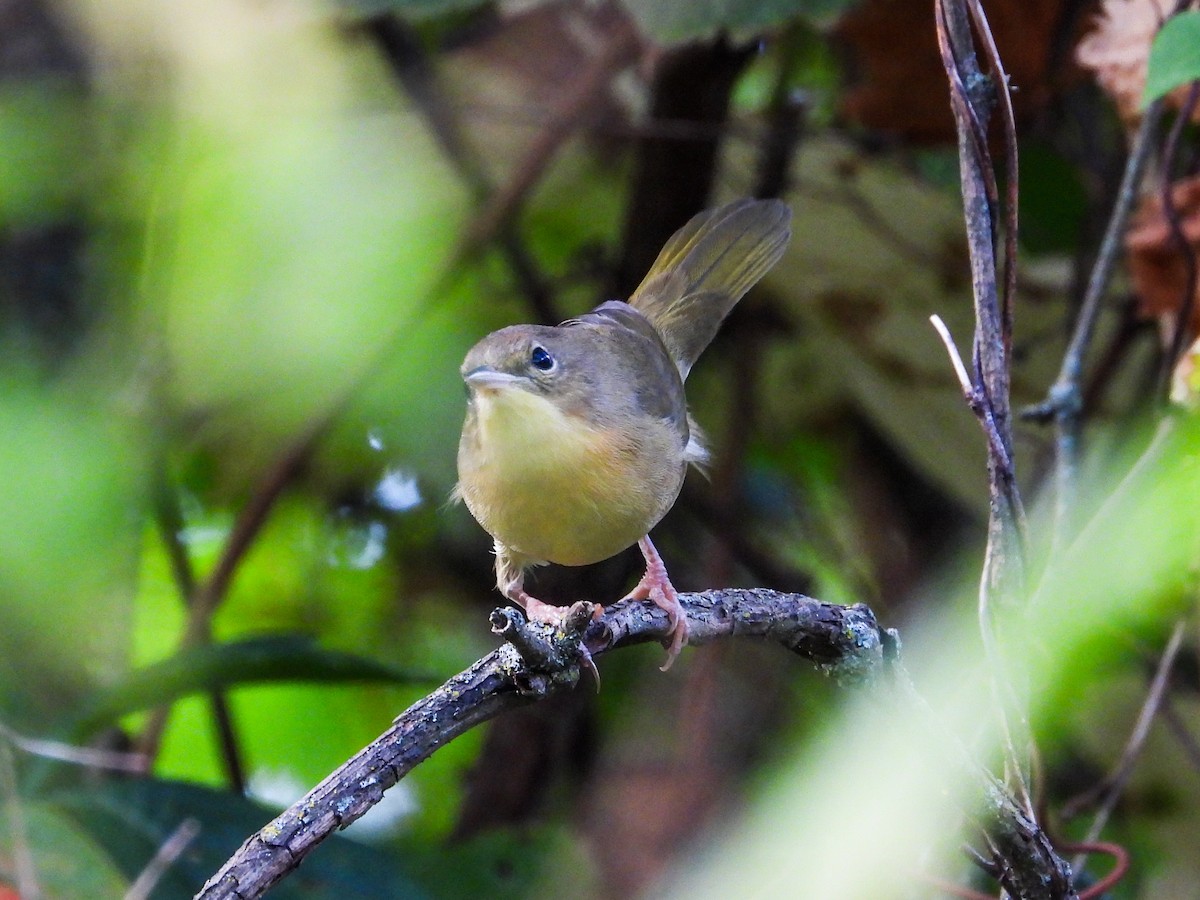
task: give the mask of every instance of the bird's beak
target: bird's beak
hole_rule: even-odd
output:
[[[480,366],[468,372],[463,375],[464,380],[471,390],[483,389],[499,390],[516,384],[526,380],[521,376],[499,371],[486,366]]]

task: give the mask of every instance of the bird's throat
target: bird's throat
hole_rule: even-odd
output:
[[[515,387],[507,387],[502,389],[482,391],[475,398],[479,445],[488,462],[488,466],[510,478],[517,478],[522,473],[536,471],[544,478],[547,468],[555,470],[563,466],[569,468],[578,464],[593,451],[597,435],[586,421],[561,410],[553,401],[531,391]]]

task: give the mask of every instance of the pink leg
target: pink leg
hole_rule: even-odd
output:
[[[559,624],[567,608],[559,607],[543,602],[529,594],[523,589],[524,577],[524,567],[512,557],[507,549],[497,542],[496,547],[496,563],[497,587],[507,599],[524,609],[530,620],[547,624]]]
[[[506,598],[524,609],[529,620],[558,627],[562,624],[565,615],[571,611],[571,607],[561,607],[543,602],[529,594],[523,588],[524,568],[512,558],[506,548],[496,542],[496,559],[497,587]],[[600,674],[585,644],[581,642],[579,648],[584,666],[592,676],[598,692],[600,687]],[[597,618],[602,612],[602,607],[597,604],[593,614]]]
[[[546,603],[521,590],[512,594],[507,595],[509,599],[521,606],[525,611],[529,620],[546,624],[559,625],[570,607],[561,607]]]
[[[638,545],[646,561],[647,567],[644,575],[627,599],[643,600],[648,599],[665,611],[668,617],[670,643],[666,663],[660,668],[664,671],[668,670],[688,640],[688,625],[684,609],[670,580],[660,555],[647,535],[638,541]]]

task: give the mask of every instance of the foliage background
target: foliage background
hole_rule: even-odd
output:
[[[694,477],[655,537],[680,588],[759,584],[871,607],[902,634],[919,685],[986,762],[994,754],[973,609],[987,501],[982,439],[927,317],[938,312],[965,346],[972,313],[952,126],[930,9],[878,0],[573,3],[377,2],[3,0],[0,4],[0,559],[1,880],[17,883],[29,858],[45,896],[119,896],[185,818],[201,828],[152,896],[190,896],[274,805],[289,803],[370,739],[403,707],[492,647],[489,539],[449,497],[463,404],[457,363],[480,335],[513,321],[556,321],[631,290],[665,238],[695,210],[746,193],[781,193],[796,211],[789,254],[737,310],[688,382],[693,409],[717,451],[710,480]],[[559,896],[627,896],[654,888],[683,895],[931,896],[929,877],[979,879],[954,852],[971,794],[911,746],[900,706],[849,694],[769,647],[728,645],[692,650],[664,677],[658,647],[606,658],[603,686],[514,714],[439,751],[344,838],[321,848],[278,896]],[[1191,446],[1185,430],[1144,480],[1121,481],[1162,411],[1154,387],[1174,306],[1150,306],[1153,284],[1117,279],[1089,361],[1082,535],[1067,548],[1051,543],[1052,434],[1036,422],[1020,425],[1018,469],[1033,510],[1034,603],[1020,630],[1050,822],[1070,834],[1087,824],[1058,814],[1113,767],[1135,723],[1158,652],[1194,594]],[[1125,158],[1123,119],[1073,55],[1097,8],[1076,0],[998,1],[985,6],[1018,94],[1022,227],[1014,391],[1017,405],[1039,402],[1055,378]],[[1135,867],[1114,896],[1198,896],[1195,623],[1188,623],[1176,679],[1105,835],[1129,847]],[[547,599],[617,598],[635,577],[637,551],[583,571],[539,571],[536,586]],[[135,777],[51,760],[29,738],[148,755],[150,771]],[[1177,176],[1195,168],[1195,131],[1186,131]]]

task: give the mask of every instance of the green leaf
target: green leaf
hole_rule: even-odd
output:
[[[585,897],[602,895],[600,874],[592,852],[578,832],[568,826],[544,824],[517,828],[496,828],[487,830],[468,839],[454,841],[405,839],[400,842],[400,851],[409,870],[429,891],[442,898],[487,898],[491,900],[526,900],[564,895],[561,885],[570,885],[570,896]]]
[[[1175,16],[1167,21],[1156,36],[1151,48],[1143,104],[1147,104],[1165,95],[1179,86],[1200,78],[1200,11],[1189,11]]]
[[[1019,181],[1020,235],[1023,248],[1035,254],[1071,253],[1078,243],[1080,231],[1087,213],[1087,194],[1077,168],[1047,143],[1026,140],[1020,147],[1021,171]]]
[[[656,41],[667,44],[684,42],[708,36],[720,30],[729,30],[741,37],[778,25],[797,16],[818,21],[827,20],[852,5],[853,0],[695,0],[691,2],[665,2],[661,0],[622,0],[623,5],[637,21],[640,28]]]
[[[115,867],[102,846],[74,820],[48,804],[21,802],[22,835],[33,861],[37,882],[46,900],[86,897],[121,897],[125,892],[129,881]],[[10,816],[0,816],[0,859],[6,867],[13,853],[13,836],[10,830]]]
[[[107,783],[95,788],[66,791],[52,798],[53,804],[80,823],[129,878],[134,878],[184,819],[195,818],[201,827],[198,834],[167,872],[152,896],[159,900],[190,898],[247,838],[270,820],[275,813],[240,796],[187,784],[156,779]],[[306,859],[301,873],[282,882],[270,895],[280,900],[360,897],[383,898],[419,898],[426,895],[402,870],[401,859],[385,851],[364,846],[334,835]],[[78,896],[117,896],[110,894],[79,894]]]
[[[306,636],[291,635],[256,638],[192,649],[158,663],[133,671],[119,684],[96,695],[76,720],[72,732],[80,738],[128,713],[168,703],[191,694],[253,683],[294,682],[340,683],[349,682],[424,683],[436,680],[430,676],[393,668],[357,655],[322,648]]]

